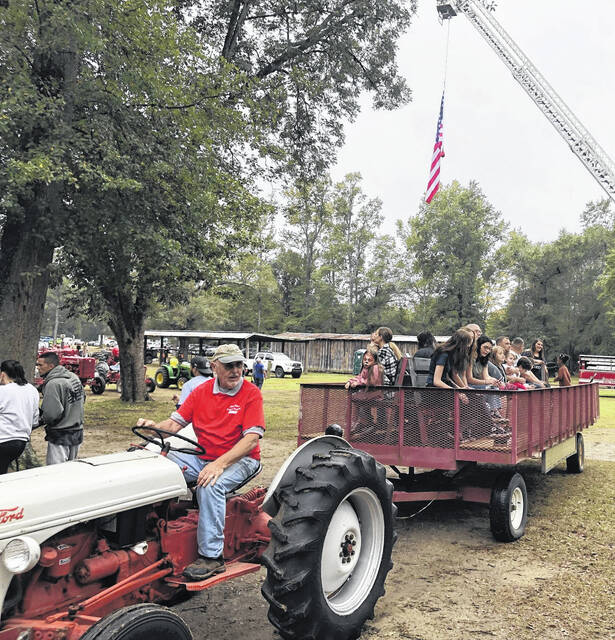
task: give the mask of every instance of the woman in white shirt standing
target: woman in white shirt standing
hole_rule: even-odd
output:
[[[23,451],[29,439],[33,427],[38,426],[39,414],[39,394],[35,387],[27,382],[22,365],[17,360],[5,360],[0,365],[0,474],[5,474],[11,462],[19,457]]]

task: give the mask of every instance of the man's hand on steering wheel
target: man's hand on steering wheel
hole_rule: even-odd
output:
[[[142,418],[138,418],[136,426],[132,427],[132,432],[148,442],[158,445],[166,456],[167,451],[174,451],[199,456],[206,455],[206,450],[199,442],[173,431],[169,431],[156,426],[154,421]],[[172,446],[163,442],[166,437],[176,437],[186,442],[195,448],[179,447]],[[145,434],[141,431],[151,431],[157,438]]]

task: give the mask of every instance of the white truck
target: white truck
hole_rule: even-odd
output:
[[[258,351],[253,359],[247,359],[245,366],[245,371],[246,375],[252,374],[254,362],[257,358],[261,358],[265,367],[265,371],[269,371],[274,374],[276,378],[283,378],[286,374],[290,374],[294,378],[299,378],[303,372],[303,366],[301,362],[292,360],[285,354],[280,352],[264,351]]]

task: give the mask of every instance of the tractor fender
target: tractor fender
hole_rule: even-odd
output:
[[[295,450],[284,462],[276,474],[269,487],[263,503],[263,510],[268,514],[274,518],[279,508],[279,504],[275,496],[277,488],[294,481],[296,469],[301,466],[308,466],[312,463],[312,459],[314,455],[319,453],[327,455],[331,450],[338,449],[348,449],[352,447],[347,441],[340,437],[331,435],[324,435],[311,439]]]

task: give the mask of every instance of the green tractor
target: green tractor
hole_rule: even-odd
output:
[[[183,385],[192,377],[190,363],[186,361],[180,363],[177,357],[172,356],[167,363],[163,363],[157,370],[154,377],[156,385],[161,388],[167,388],[172,385],[176,385],[178,389],[182,389]]]

